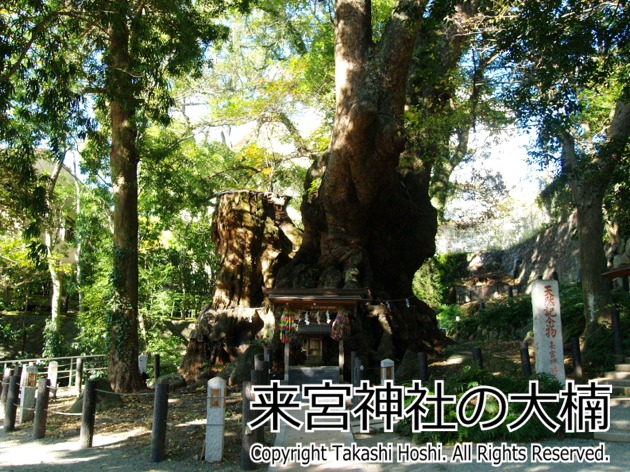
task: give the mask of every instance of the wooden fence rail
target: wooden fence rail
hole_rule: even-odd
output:
[[[37,366],[39,371],[38,376],[45,378],[47,366],[53,361],[58,362],[57,379],[58,385],[76,386],[77,372],[77,366],[80,364],[84,372],[98,372],[107,370],[107,354],[100,355],[71,356],[61,357],[22,359],[6,360],[0,361],[0,376],[4,372],[6,368],[13,368],[19,366],[26,366],[30,364]]]

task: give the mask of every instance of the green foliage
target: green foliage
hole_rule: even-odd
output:
[[[496,35],[498,47],[505,65],[513,71],[509,85],[503,88],[502,95],[522,125],[536,129],[538,136],[537,147],[531,151],[532,159],[545,167],[555,162],[558,175],[541,196],[553,213],[565,213],[578,202],[574,200],[588,188],[589,192],[603,194],[608,217],[623,224],[629,221],[626,210],[628,198],[628,126],[611,126],[618,105],[628,100],[630,14],[626,3],[613,4],[599,1],[572,0],[565,2],[541,2],[528,0],[510,7],[510,14],[497,18],[491,29]],[[575,156],[565,151],[571,148],[575,151]]]
[[[472,335],[476,335],[480,326],[488,330],[513,334],[513,340],[525,339],[526,331],[532,327],[532,313],[531,298],[527,296],[518,296],[488,303],[484,309],[466,313],[459,305],[443,305],[437,314],[442,328],[446,329],[448,335],[454,338],[467,339]],[[582,357],[587,374],[591,377],[596,377],[614,369],[612,329],[606,325],[600,324],[589,339],[588,349]],[[563,337],[567,344],[572,336],[581,337],[585,328],[582,293],[580,284],[561,285],[560,291]],[[613,300],[620,313],[621,327],[623,333],[630,331],[630,294],[618,290],[613,292]],[[623,338],[624,352],[630,355],[630,339]]]
[[[29,246],[30,241],[23,239],[19,235],[9,233],[0,233],[0,287],[4,288],[4,293],[1,299],[4,309],[8,311],[26,311],[27,305],[46,305],[46,301],[40,304],[39,295],[47,290],[50,286],[50,279],[45,266],[32,258],[32,252]]]
[[[451,288],[468,275],[468,262],[466,253],[449,253],[435,256],[427,260],[415,275],[413,284],[414,292],[417,296],[431,306],[436,307],[448,303]]]
[[[513,84],[504,90],[519,118],[535,121],[541,131],[541,142],[554,137],[569,123],[576,121],[583,112],[589,113],[594,119],[607,117],[606,107],[600,107],[595,103],[606,96],[605,89],[619,77],[627,77],[628,27],[630,19],[625,6],[579,0],[541,3],[533,0],[528,0],[521,3],[506,16],[497,18],[499,29],[497,35],[498,43],[508,62],[516,66]],[[531,60],[533,50],[539,58],[553,62],[554,67],[541,67],[539,62]],[[583,129],[582,134],[586,137],[591,132],[599,133],[600,128]],[[599,41],[591,41],[596,36]]]
[[[81,249],[78,265],[78,282],[81,299],[77,321],[79,328],[79,334],[73,345],[73,349],[82,354],[102,354],[107,352],[107,338],[106,314],[108,310],[107,302],[111,293],[110,278],[113,260],[110,227],[110,195],[99,188],[93,189],[83,185],[80,195],[80,209],[75,226],[75,237]]]
[[[508,432],[507,424],[516,420],[524,410],[525,403],[511,402],[509,406],[508,414],[504,422],[496,428],[482,431],[478,424],[469,428],[459,426],[457,432],[420,432],[412,433],[410,419],[406,419],[397,425],[397,430],[403,434],[412,436],[414,443],[439,443],[450,444],[458,442],[486,442],[504,440],[516,442],[529,442],[562,434],[561,430],[555,433],[551,431],[540,422],[534,415],[524,426],[513,432]],[[502,375],[496,376],[473,365],[466,365],[458,374],[447,379],[445,383],[445,392],[456,396],[457,402],[469,389],[479,386],[488,386],[495,387],[506,395],[510,393],[527,393],[530,379]],[[555,378],[542,374],[531,378],[538,381],[539,391],[543,393],[557,393],[562,387]],[[498,409],[498,402],[492,397],[488,397],[483,414],[480,421],[493,419]],[[444,410],[444,421],[458,423],[454,404],[446,404]],[[551,406],[545,405],[544,409],[552,418],[556,416],[560,409],[561,404],[555,404]],[[433,408],[430,408],[425,422],[433,422],[435,417]],[[427,386],[433,396],[433,385],[430,381]],[[472,411],[472,405],[468,405],[469,411]],[[408,398],[407,405],[412,400]]]
[[[514,333],[517,340],[519,333],[524,335],[523,330],[532,324],[532,310],[531,297],[527,295],[487,302],[485,309],[475,311],[466,315],[462,315],[461,310],[457,307],[450,306],[437,313],[443,327],[447,327],[449,335],[456,337],[466,338],[477,332],[479,325],[489,331],[493,330],[506,333]],[[579,336],[583,333],[585,325],[581,287],[579,284],[561,285],[560,292],[563,332],[563,336],[567,340],[573,336]],[[460,321],[455,320],[456,316],[460,316]]]
[[[32,328],[32,326],[27,326],[21,327],[15,326],[11,323],[3,323],[0,327],[0,344],[8,346],[12,346],[17,345],[19,341],[22,337],[26,329]]]
[[[44,345],[42,353],[42,357],[61,357],[68,354],[68,347],[63,336],[58,327],[53,322],[50,318],[46,323],[44,330]]]

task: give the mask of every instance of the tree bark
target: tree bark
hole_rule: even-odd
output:
[[[111,131],[110,165],[113,193],[114,209],[113,270],[112,281],[114,290],[109,327],[110,334],[109,379],[113,390],[117,392],[135,391],[144,386],[137,367],[138,347],[138,222],[137,199],[137,165],[139,158],[136,146],[136,134],[135,118],[136,109],[129,54],[129,35],[124,8],[113,15],[109,33],[110,41],[109,47],[108,82]]]
[[[50,183],[47,189],[47,199],[48,215],[46,219],[46,228],[44,237],[46,249],[48,270],[50,275],[52,292],[51,297],[51,315],[50,322],[47,326],[46,341],[45,351],[48,356],[60,356],[61,352],[56,352],[58,347],[58,341],[61,337],[60,330],[60,316],[62,308],[62,298],[64,275],[59,266],[60,264],[56,250],[61,227],[65,223],[63,220],[63,211],[55,209],[55,191],[57,184],[63,165],[63,160],[57,160],[54,164],[50,177]]]
[[[264,327],[265,308],[254,310],[250,307],[260,307],[264,298],[263,287],[273,287],[278,268],[289,261],[300,242],[299,234],[286,212],[289,197],[254,191],[238,191],[221,193],[212,220],[212,239],[221,258],[220,268],[216,281],[212,305],[200,313],[179,370],[187,382],[196,382],[208,373],[204,371],[205,366],[217,363],[225,364],[233,361]],[[271,325],[274,321],[269,317],[266,322]]]
[[[220,269],[216,281],[212,305],[213,309],[224,309],[256,307],[261,305],[264,299],[263,286],[272,287],[275,282],[275,276],[280,264],[287,263],[299,243],[299,234],[285,211],[290,198],[267,193],[248,191],[222,193],[213,217],[211,236],[221,259]]]

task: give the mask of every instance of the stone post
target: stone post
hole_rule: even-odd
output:
[[[154,362],[154,382],[157,386],[160,375],[160,355],[161,354],[155,353],[153,358]]]
[[[355,389],[360,387],[361,381],[362,380],[364,367],[363,367],[361,359],[356,351],[351,351],[351,384]],[[360,400],[359,396],[352,396],[352,405],[357,406]]]
[[[88,380],[84,391],[81,423],[80,430],[79,449],[85,449],[92,448],[94,432],[97,396],[96,387],[96,380]]]
[[[417,353],[419,368],[419,378],[424,385],[428,380],[429,374],[427,356],[426,352],[422,351]]]
[[[82,389],[83,379],[84,363],[84,359],[83,357],[79,357],[76,362],[75,385],[78,394],[80,394]]]
[[[224,441],[225,396],[226,390],[226,381],[219,377],[214,377],[207,382],[207,417],[205,447],[205,462],[218,462],[222,460]]]
[[[247,425],[252,419],[251,401],[253,400],[252,386],[252,382],[243,382],[242,387],[242,444],[240,458],[240,466],[242,470],[254,470],[256,466],[251,457],[250,450],[256,441],[255,433]]]
[[[25,421],[32,421],[34,417],[36,387],[37,367],[30,365],[24,369],[25,374],[22,379],[20,402],[20,408],[18,418],[18,424],[22,425]]]
[[[536,373],[547,373],[553,375],[563,386],[565,382],[564,359],[560,301],[558,280],[537,280],[533,282],[531,291],[533,312],[534,342],[536,362]]]
[[[393,360],[389,359],[385,359],[381,361],[381,385],[384,385],[386,380],[394,381],[394,368],[395,364]]]
[[[53,395],[53,398],[56,398],[57,390],[57,383],[58,365],[58,361],[51,361],[48,366],[48,370],[47,377],[50,381],[50,385],[51,391]]]
[[[148,356],[145,354],[140,354],[138,357],[138,366],[140,375],[145,374],[146,377],[148,361]]]
[[[484,366],[483,364],[483,360],[482,351],[480,347],[474,347],[472,351],[472,357],[474,362],[478,367],[478,368],[483,370]]]
[[[5,414],[5,406],[7,401],[7,397],[9,388],[10,379],[13,374],[13,370],[9,368],[4,368],[4,375],[2,381],[2,392],[0,396],[0,414],[4,420]]]
[[[17,375],[13,375],[10,379],[5,410],[4,424],[4,428],[5,432],[11,432],[15,430],[16,410],[17,410],[16,403],[18,401],[19,391],[19,383],[20,379]]]
[[[35,415],[33,425],[33,439],[40,439],[45,437],[46,429],[46,424],[48,413],[49,396],[50,392],[49,385],[49,379],[40,379],[38,383],[37,399]]]
[[[161,462],[166,456],[166,443],[167,421],[168,407],[169,385],[165,383],[160,383],[156,385],[155,391],[154,410],[151,447],[150,462]]]

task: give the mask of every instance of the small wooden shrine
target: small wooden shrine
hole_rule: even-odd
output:
[[[370,299],[369,289],[264,289],[264,292],[277,310],[281,310],[280,325],[280,336],[284,346],[284,363],[285,381],[292,383],[300,383],[330,379],[336,382],[343,381],[344,355],[344,338],[349,337],[351,320],[357,316],[357,305]],[[304,361],[299,365],[290,366],[291,350],[298,343],[304,355]],[[330,350],[326,348],[337,342],[338,350],[338,366],[330,366]]]

